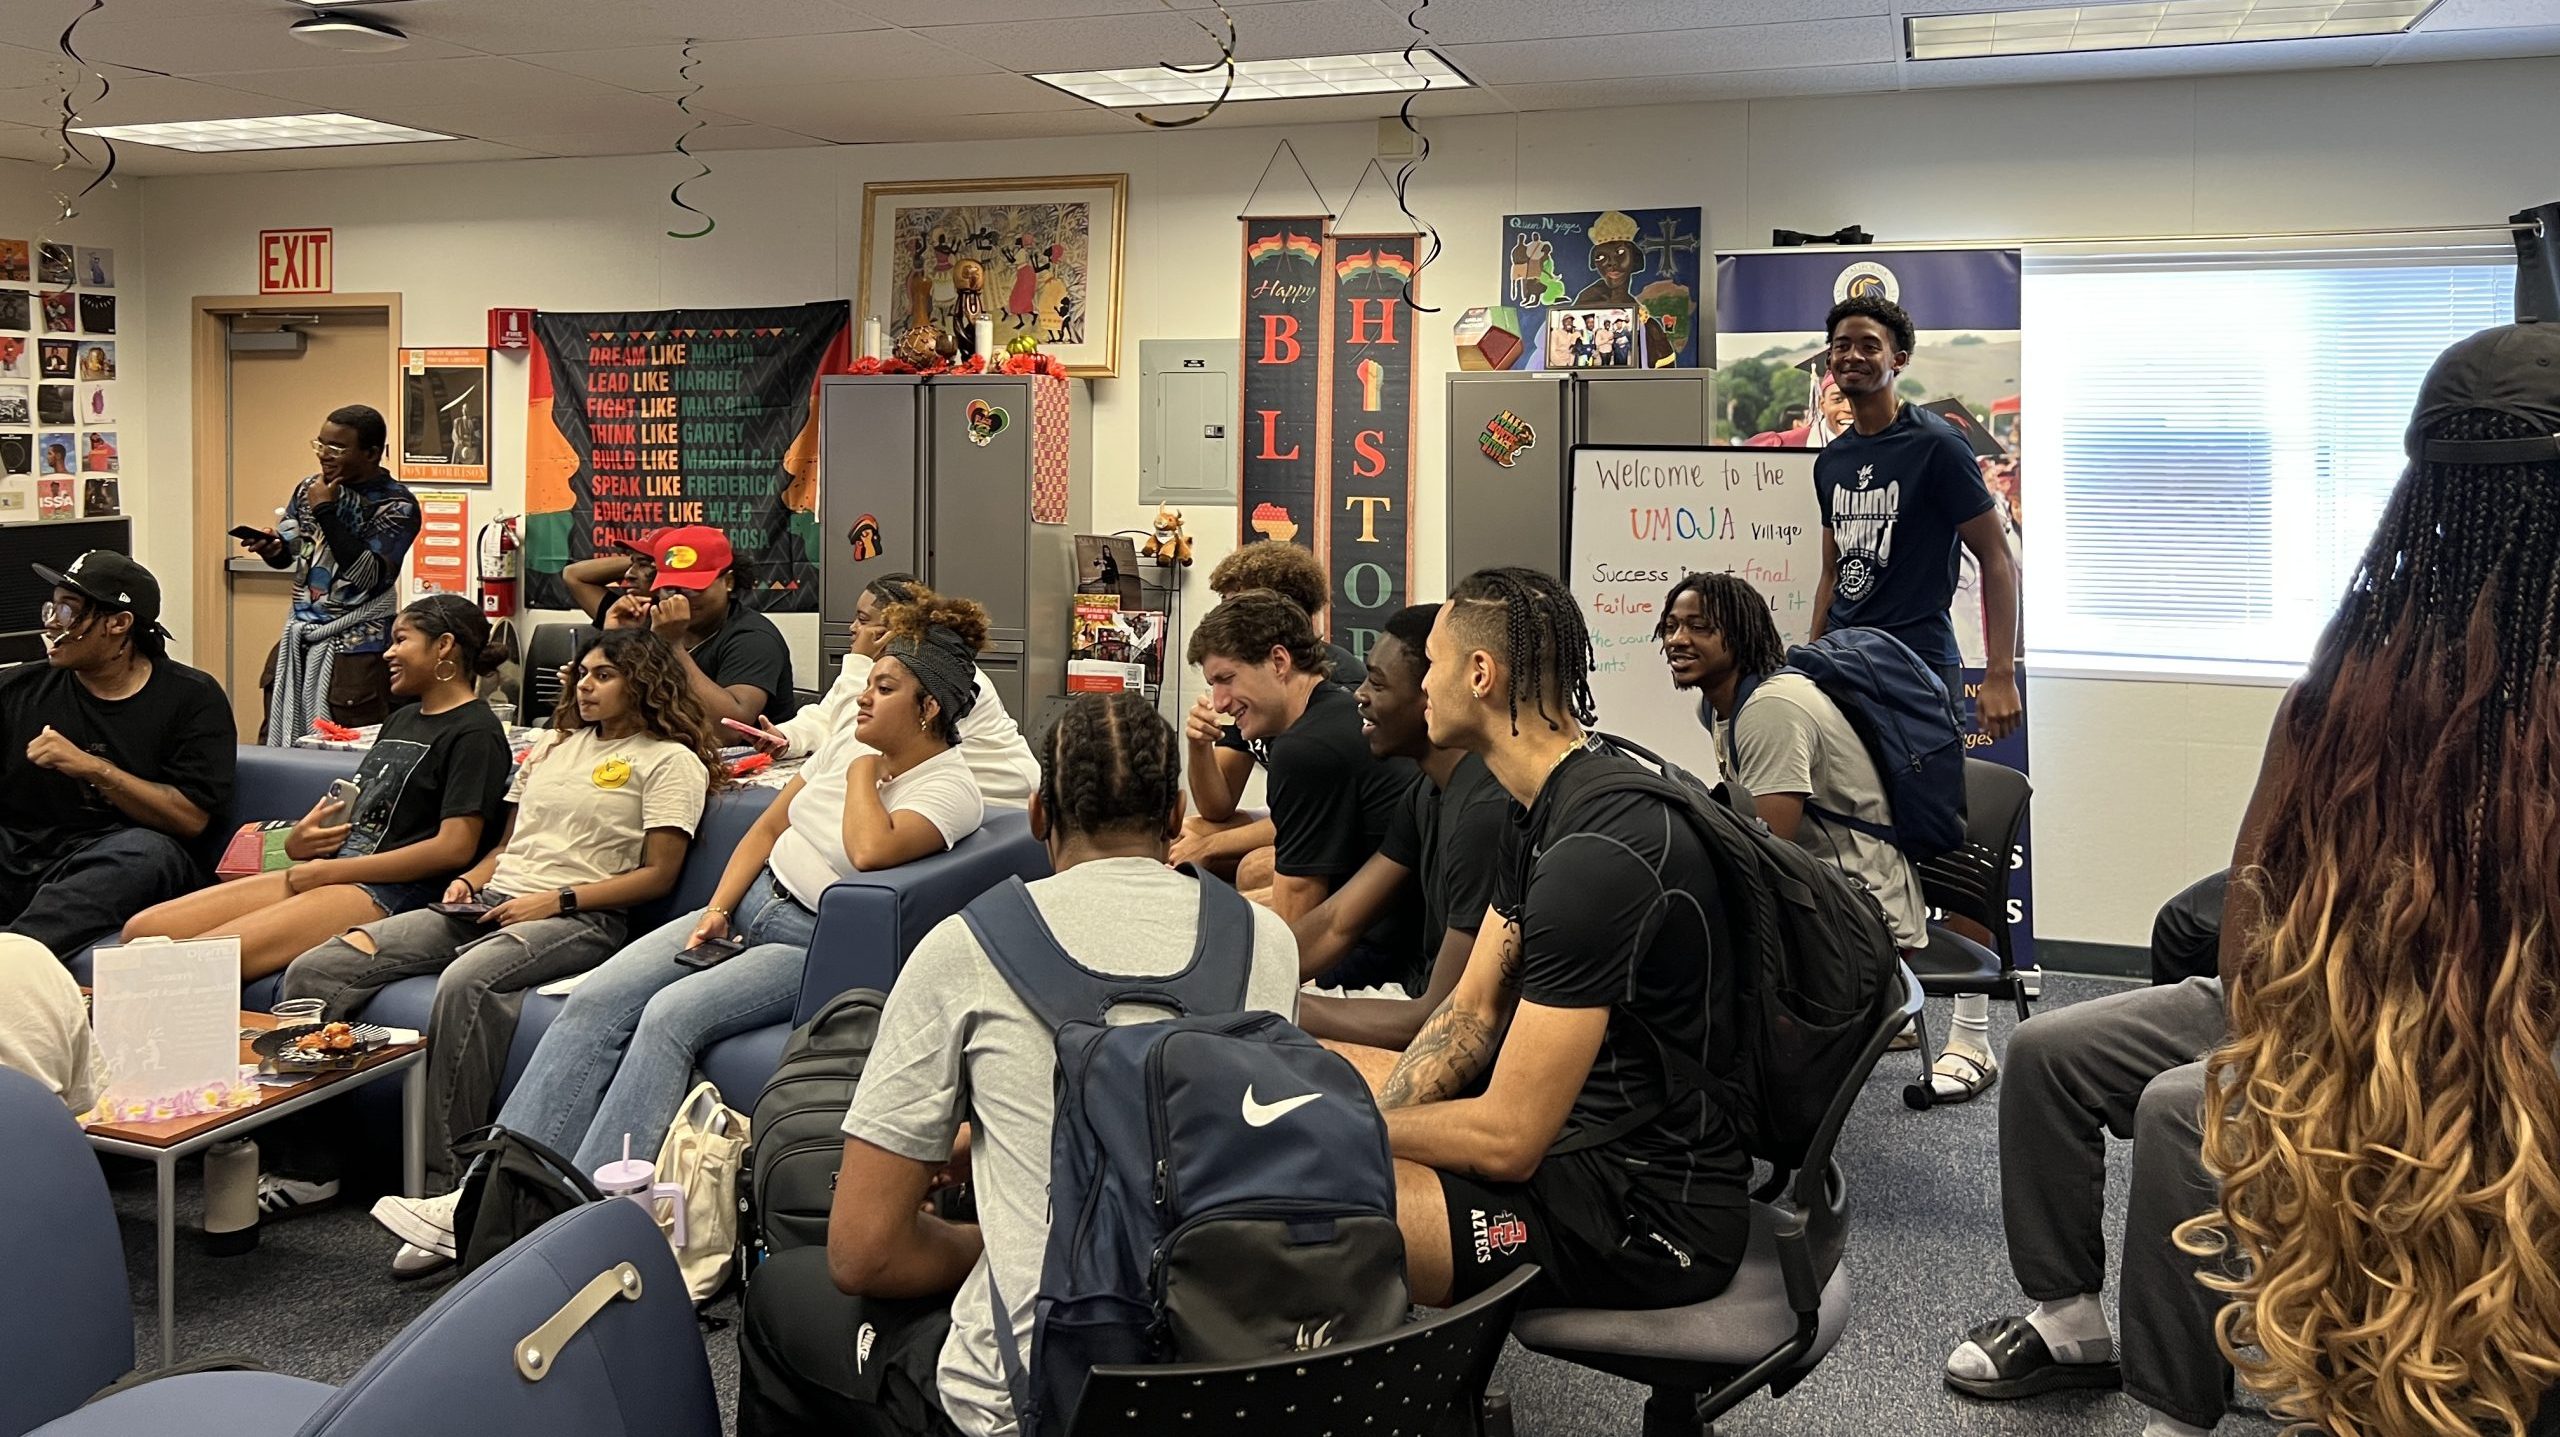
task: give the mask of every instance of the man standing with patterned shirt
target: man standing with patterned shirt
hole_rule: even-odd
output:
[[[348,405],[330,413],[312,443],[320,471],[298,482],[277,527],[260,540],[242,539],[242,546],[275,568],[295,571],[293,611],[260,679],[267,703],[262,742],[287,747],[323,715],[349,727],[381,723],[388,715],[392,702],[384,653],[397,603],[395,586],[409,548],[419,533],[422,517],[413,493],[381,467],[388,431],[382,414],[367,405]]]

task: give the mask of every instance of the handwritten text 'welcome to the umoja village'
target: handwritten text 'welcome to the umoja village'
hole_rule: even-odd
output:
[[[1744,489],[1760,492],[1789,487],[1785,469],[1762,461],[1727,461],[1712,465],[1696,461],[1648,462],[1641,459],[1602,463],[1595,477],[1601,485],[1614,490],[1692,491],[1705,498]],[[1676,505],[1629,507],[1630,534],[1639,541],[1721,541],[1741,538],[1792,545],[1805,531],[1803,525],[1772,521],[1753,521],[1739,525],[1731,508],[1704,502],[1696,506]]]

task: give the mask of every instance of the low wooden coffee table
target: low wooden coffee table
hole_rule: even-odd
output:
[[[97,1151],[148,1160],[156,1168],[157,1282],[162,1366],[174,1362],[174,1187],[177,1162],[215,1144],[236,1139],[304,1107],[397,1075],[403,1083],[403,1193],[420,1196],[423,1188],[424,1042],[390,1044],[367,1053],[353,1068],[315,1074],[289,1085],[260,1085],[253,1103],[220,1112],[153,1122],[95,1122],[85,1128],[89,1142]],[[242,1012],[242,1029],[264,1031],[277,1025],[271,1014]],[[241,1039],[241,1063],[257,1064],[251,1038]]]

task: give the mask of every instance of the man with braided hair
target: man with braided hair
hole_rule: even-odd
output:
[[[890,1432],[979,1437],[1015,1428],[1012,1404],[996,1353],[990,1270],[1027,1361],[1046,1244],[1056,1041],[991,962],[964,919],[951,917],[926,934],[901,972],[849,1114],[827,1245],[776,1254],[750,1282],[743,1317],[739,1432],[745,1437],[791,1432]],[[1026,885],[1043,922],[1077,962],[1106,974],[1173,975],[1192,962],[1201,903],[1197,880],[1165,861],[1183,818],[1178,738],[1141,695],[1074,695],[1036,745],[1043,777],[1029,807],[1032,832],[1046,844],[1055,875]],[[1278,916],[1256,906],[1247,1007],[1292,1016],[1297,979],[1296,943]],[[930,1192],[965,1180],[974,1184],[977,1223],[948,1222],[924,1210]]]
[[[1750,1165],[1734,1115],[1672,1070],[1670,1055],[1731,1051],[1736,1024],[1731,934],[1711,859],[1694,827],[1650,794],[1610,793],[1564,808],[1558,794],[1627,759],[1586,746],[1592,649],[1578,604],[1557,578],[1526,569],[1481,570],[1456,586],[1430,632],[1425,687],[1430,742],[1477,753],[1514,802],[1508,847],[1463,976],[1401,1056],[1357,1049],[1350,1056],[1379,1086],[1398,1178],[1399,1215],[1414,1299],[1439,1306],[1483,1290],[1526,1262],[1539,1266],[1525,1304],[1645,1309],[1700,1302],[1725,1289],[1747,1241]]]

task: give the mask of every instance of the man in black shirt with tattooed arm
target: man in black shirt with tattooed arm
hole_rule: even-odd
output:
[[[1542,1269],[1522,1301],[1529,1307],[1659,1308],[1704,1301],[1729,1283],[1747,1240],[1749,1162],[1733,1115],[1673,1070],[1673,1050],[1720,1068],[1735,1026],[1730,936],[1712,862],[1689,821],[1649,794],[1603,794],[1560,814],[1557,792],[1625,759],[1585,747],[1591,650],[1578,605],[1556,578],[1525,569],[1495,569],[1458,584],[1429,633],[1426,690],[1430,742],[1477,753],[1514,801],[1509,846],[1463,978],[1402,1054],[1347,1050],[1380,1088],[1396,1169],[1410,1285],[1417,1302],[1443,1306],[1487,1288],[1525,1261]]]

